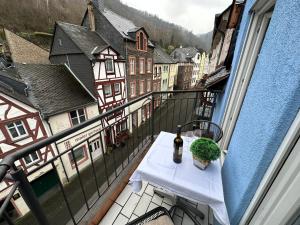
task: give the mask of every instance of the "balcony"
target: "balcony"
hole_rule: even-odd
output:
[[[171,91],[169,92],[156,92],[150,93],[76,126],[12,154],[3,159],[0,164],[0,174],[2,186],[6,183],[7,187],[2,189],[2,194],[6,196],[2,202],[0,214],[3,219],[1,224],[41,224],[45,225],[70,224],[125,224],[132,219],[159,205],[169,208],[173,204],[171,199],[158,196],[153,191],[154,186],[149,183],[144,183],[141,193],[133,193],[127,183],[130,176],[161,130],[174,133],[178,124],[183,124],[194,119],[211,119],[217,93],[204,91]],[[49,158],[47,162],[42,164],[35,164],[31,169],[25,170],[20,166],[16,166],[16,162],[23,157],[44,147],[51,145],[57,152],[55,157]],[[124,113],[122,120],[127,122],[120,126],[120,121],[110,122],[108,126],[103,127],[98,123],[120,112]],[[212,214],[208,207],[199,205],[193,202],[189,202],[192,206],[200,208],[206,215],[205,220],[200,224],[212,224]],[[177,224],[190,224],[189,220],[179,210],[175,215]],[[69,143],[67,139],[84,130],[83,134],[76,143]],[[11,200],[16,207],[29,212],[21,217],[18,211],[12,207]],[[89,146],[85,154],[77,150],[83,145]],[[66,150],[58,150],[62,144],[66,144]],[[48,190],[41,191],[41,187],[45,188],[49,186]]]

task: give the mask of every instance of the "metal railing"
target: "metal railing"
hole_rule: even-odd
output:
[[[215,103],[217,92],[198,90],[152,92],[77,125],[72,128],[65,130],[39,142],[26,147],[5,157],[0,163],[0,177],[2,184],[6,184],[7,195],[2,201],[0,212],[1,218],[9,224],[38,224],[42,225],[59,224],[79,224],[122,172],[135,158],[139,153],[145,150],[160,131],[175,132],[177,124],[182,124],[193,119],[211,119]],[[49,145],[56,149],[56,155],[43,163],[35,165],[25,170],[16,163],[24,157]],[[38,197],[33,187],[34,179],[38,179],[37,174],[47,174],[50,170],[55,178],[55,186]],[[13,218],[7,210],[11,200],[20,201],[21,197],[31,211],[22,217]],[[65,149],[61,149],[60,145],[71,137],[86,133],[98,127],[98,131],[86,136]],[[108,118],[112,118],[112,115],[118,115],[116,119],[111,120],[107,126],[103,126]],[[89,149],[78,153],[77,148],[84,145]],[[119,122],[123,120],[123,125]]]

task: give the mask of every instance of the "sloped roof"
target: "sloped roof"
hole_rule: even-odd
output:
[[[102,9],[102,10],[97,7],[103,7],[98,5],[100,4],[95,4],[95,2],[93,2],[94,6],[98,12],[105,16],[106,18],[112,25],[121,35],[124,38],[134,41],[136,41],[136,40],[130,37],[129,33],[131,32],[135,32],[141,29],[145,29],[143,27],[139,27],[137,26],[131,21],[106,8]],[[154,45],[148,38],[148,45],[154,47]]]
[[[25,94],[25,90],[26,86],[18,77],[16,70],[13,68],[9,68],[11,69],[0,70],[0,91],[8,96],[13,98],[27,105],[32,106],[33,106],[28,98]]]
[[[77,80],[65,65],[57,65],[35,64],[18,64],[16,65],[19,77],[28,85],[28,92],[29,98],[35,108],[39,109],[44,116],[49,117],[49,116],[68,111],[93,103],[95,103],[95,100]]]
[[[154,63],[159,64],[172,64],[176,63],[160,46],[156,45],[154,50],[154,54],[153,59],[154,59]]]
[[[226,67],[223,66],[216,70],[208,76],[207,80],[205,82],[205,87],[207,87],[207,88],[212,86],[224,80],[229,77],[230,73],[230,71],[228,71],[227,72]]]
[[[83,52],[90,60],[95,58],[93,55],[93,50],[97,48],[98,52],[104,49],[109,46],[109,44],[95,32],[89,30],[88,28],[81,26],[68,23],[61,22],[57,22],[57,24],[73,41]]]
[[[184,48],[176,48],[171,54],[171,56],[175,61],[180,62],[188,62],[190,58],[196,57],[194,56],[198,53],[202,53],[199,50],[194,47],[188,47]]]
[[[30,42],[6,29],[4,29],[6,39],[13,62],[18,63],[39,64],[39,63],[46,64],[50,64],[50,62],[48,58],[49,56],[49,52]]]

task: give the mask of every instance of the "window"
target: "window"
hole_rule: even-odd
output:
[[[69,156],[71,164],[74,164],[76,159],[77,164],[80,160],[81,160],[85,158],[86,157],[85,152],[85,146],[82,146],[76,149],[73,150],[75,159],[74,160],[72,152],[69,153]]]
[[[144,80],[140,80],[139,85],[140,83],[139,89],[140,87],[140,94],[144,94]]]
[[[155,67],[154,74],[156,77],[157,75],[157,67]]]
[[[134,75],[135,73],[136,65],[136,61],[134,57],[129,57],[129,73],[130,75]]]
[[[117,131],[118,133],[123,131],[127,130],[127,123],[128,122],[124,121],[120,123],[119,123],[116,128],[117,128]]]
[[[135,82],[130,82],[130,96],[133,97],[136,95],[136,86]]]
[[[113,59],[108,58],[108,59],[105,60],[105,62],[106,72],[113,73],[114,71],[114,64]]]
[[[38,152],[34,152],[32,153],[31,153],[28,155],[24,157],[24,162],[25,160],[26,165],[29,165],[37,161],[39,161],[39,157],[37,153]]]
[[[93,152],[99,149],[100,149],[100,141],[99,140],[95,140],[90,143],[90,148],[91,152]]]
[[[17,122],[12,122],[7,124],[7,127],[12,138],[14,139],[26,136],[27,134],[26,129],[25,131],[24,125],[22,121],[15,121]]]
[[[104,85],[103,88],[103,90],[105,97],[109,97],[112,96],[112,92],[111,85]]]
[[[168,66],[164,66],[163,70],[164,68],[164,72],[168,72]]]
[[[140,58],[139,63],[139,72],[140,74],[144,74],[145,72],[145,59],[144,58]]]
[[[160,77],[162,70],[162,69],[163,68],[159,67],[158,72],[160,74],[158,74]]]
[[[151,90],[151,80],[147,80],[147,92],[150,92]]]
[[[150,73],[152,72],[152,59],[147,59],[147,72]]]
[[[121,90],[120,85],[121,87],[120,83],[115,83],[114,86],[114,91],[115,95],[122,93],[121,92]]]
[[[70,114],[73,127],[74,126],[85,121],[86,119],[86,118],[85,114],[84,109],[77,109],[79,110],[71,111]]]
[[[147,39],[146,35],[142,32],[138,32],[137,35],[136,39],[137,47],[138,50],[147,51]]]

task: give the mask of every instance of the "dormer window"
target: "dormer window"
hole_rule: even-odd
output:
[[[147,37],[144,33],[144,32],[141,31],[137,33],[137,39],[136,37],[137,41],[136,39],[137,43],[137,49],[143,51],[147,51],[147,43],[148,45]]]
[[[110,73],[114,73],[114,64],[113,59],[109,58],[108,57],[105,61],[106,72]]]

